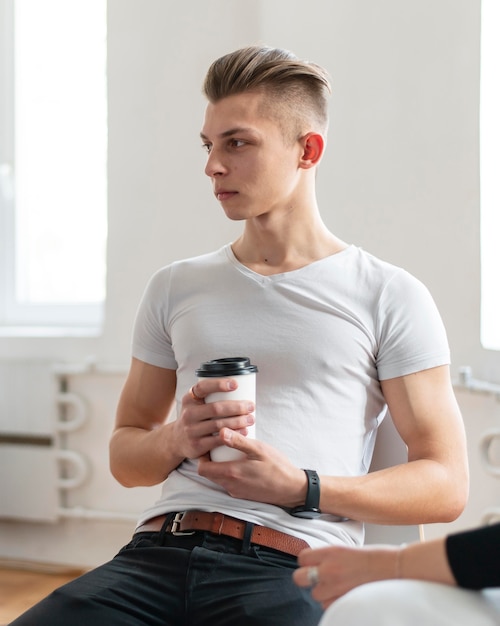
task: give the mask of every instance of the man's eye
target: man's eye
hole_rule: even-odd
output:
[[[208,154],[210,153],[211,149],[211,144],[205,143],[203,144],[202,145],[202,149]]]
[[[230,142],[230,146],[236,148],[237,148],[241,147],[245,145],[245,143],[243,140],[233,139]]]

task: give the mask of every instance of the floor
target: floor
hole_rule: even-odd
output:
[[[79,575],[81,571],[67,571],[55,573],[49,572],[37,572],[25,570],[5,568],[0,570],[0,626],[5,626],[45,596],[51,591]]]

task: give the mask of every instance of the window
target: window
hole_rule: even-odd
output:
[[[0,83],[2,94],[8,94],[0,106],[0,248],[1,252],[0,295],[0,324],[7,326],[95,327],[101,325],[105,298],[107,203],[106,1],[98,0],[0,0],[0,37]]]
[[[500,59],[500,40],[497,35],[500,24],[500,3],[496,0],[482,0],[481,49],[480,124],[480,174],[481,216],[481,340],[484,348],[500,350],[500,165],[500,82],[498,76],[498,59]]]

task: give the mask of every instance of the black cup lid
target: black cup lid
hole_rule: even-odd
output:
[[[258,372],[257,366],[251,364],[250,359],[246,357],[228,357],[207,361],[201,364],[199,368],[195,372],[197,377],[221,377],[248,374]]]

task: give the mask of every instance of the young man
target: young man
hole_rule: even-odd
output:
[[[136,319],[131,368],[119,404],[110,450],[112,474],[125,486],[164,484],[161,498],[141,516],[134,539],[113,561],[68,586],[15,624],[116,624],[305,626],[319,623],[321,606],[291,580],[298,553],[305,547],[362,543],[362,522],[409,524],[452,520],[461,512],[467,497],[468,478],[463,426],[450,383],[448,346],[442,324],[428,291],[412,276],[338,239],[322,223],[315,196],[315,174],[324,152],[328,122],[329,81],[323,69],[282,50],[250,46],[214,61],[203,85],[208,101],[201,137],[207,153],[206,173],[228,218],[244,222],[242,236],[214,253],[174,263],[156,273],[148,286]],[[257,367],[257,420],[254,403],[242,400],[203,401],[210,393],[234,390],[238,379],[207,378],[196,382],[195,371],[205,360],[246,355]],[[387,408],[408,448],[409,464],[367,475],[377,428]],[[211,462],[209,452],[223,443],[244,453],[243,461]],[[256,420],[256,440],[244,436]]]

